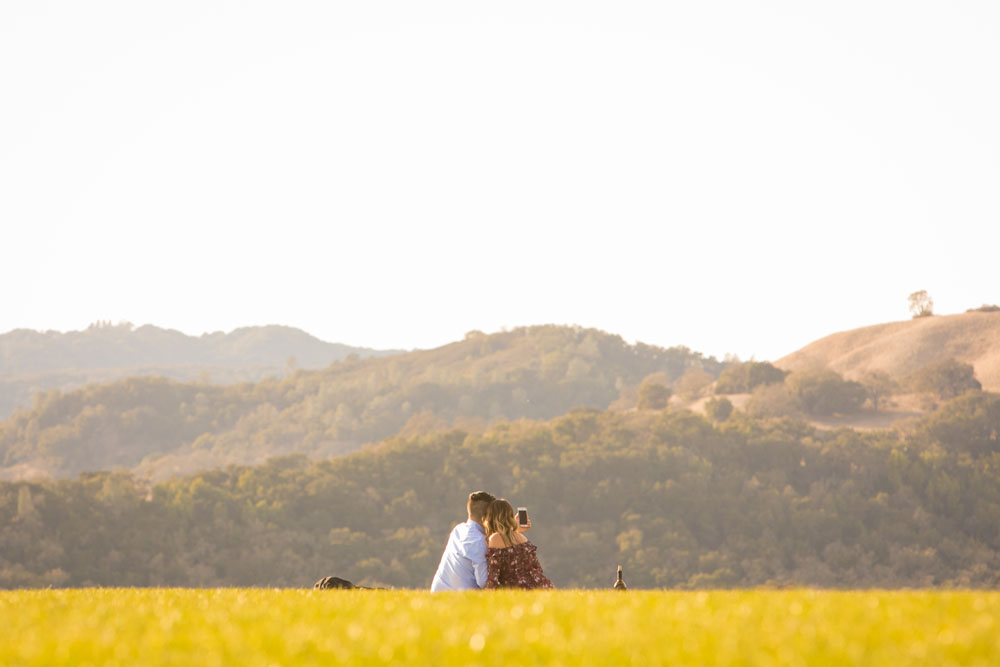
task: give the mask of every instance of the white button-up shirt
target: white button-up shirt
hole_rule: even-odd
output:
[[[482,526],[474,521],[469,520],[464,523],[457,525],[452,531],[431,586],[431,592],[448,591],[473,590],[483,588],[487,580],[486,545],[485,532]]]

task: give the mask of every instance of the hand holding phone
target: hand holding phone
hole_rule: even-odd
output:
[[[522,527],[528,526],[530,522],[529,521],[526,507],[518,507],[517,512],[519,525]]]

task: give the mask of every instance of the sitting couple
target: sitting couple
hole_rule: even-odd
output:
[[[481,491],[470,494],[467,505],[468,520],[453,529],[431,586],[432,592],[506,588],[555,588],[544,575],[536,554],[536,548],[522,533],[530,528],[530,521],[523,526],[518,523],[514,509],[505,499],[497,499],[489,493]]]

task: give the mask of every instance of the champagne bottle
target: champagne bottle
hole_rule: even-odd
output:
[[[617,579],[614,585],[614,590],[623,591],[627,590],[627,587],[623,579],[623,572],[622,567],[623,566],[619,565],[617,571]]]

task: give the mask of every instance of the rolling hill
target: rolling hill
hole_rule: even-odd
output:
[[[578,406],[607,407],[615,401],[634,399],[636,386],[647,376],[658,372],[667,383],[695,366],[717,376],[725,364],[681,347],[666,349],[642,344],[628,345],[619,337],[591,329],[550,325],[522,328],[490,335],[472,331],[464,340],[435,349],[370,359],[349,358],[319,370],[298,370],[285,377],[225,386],[200,382],[179,382],[161,378],[130,378],[64,392],[56,390],[37,395],[31,408],[19,410],[0,425],[0,479],[40,476],[71,477],[82,471],[127,468],[156,479],[235,463],[254,464],[276,455],[303,453],[317,458],[339,455],[397,434],[410,435],[457,427],[481,431],[490,423],[510,419],[550,419]]]
[[[816,341],[774,362],[779,368],[792,371],[830,369],[850,379],[858,378],[868,371],[883,371],[894,377],[901,378],[924,366],[952,358],[972,365],[985,391],[1000,391],[1000,312],[973,312],[960,314],[925,317],[871,326],[833,334]]]
[[[282,376],[294,368],[321,368],[352,355],[372,357],[394,354],[399,350],[377,350],[322,341],[299,329],[276,325],[239,328],[228,333],[218,332],[191,337],[178,331],[148,325],[136,327],[128,323],[116,325],[97,323],[83,331],[60,332],[19,329],[0,335],[0,419],[10,415],[16,407],[29,407],[37,392],[55,389],[66,391],[91,383],[112,381],[132,376],[159,376],[181,381],[208,380],[216,383],[253,382],[272,375]]]

